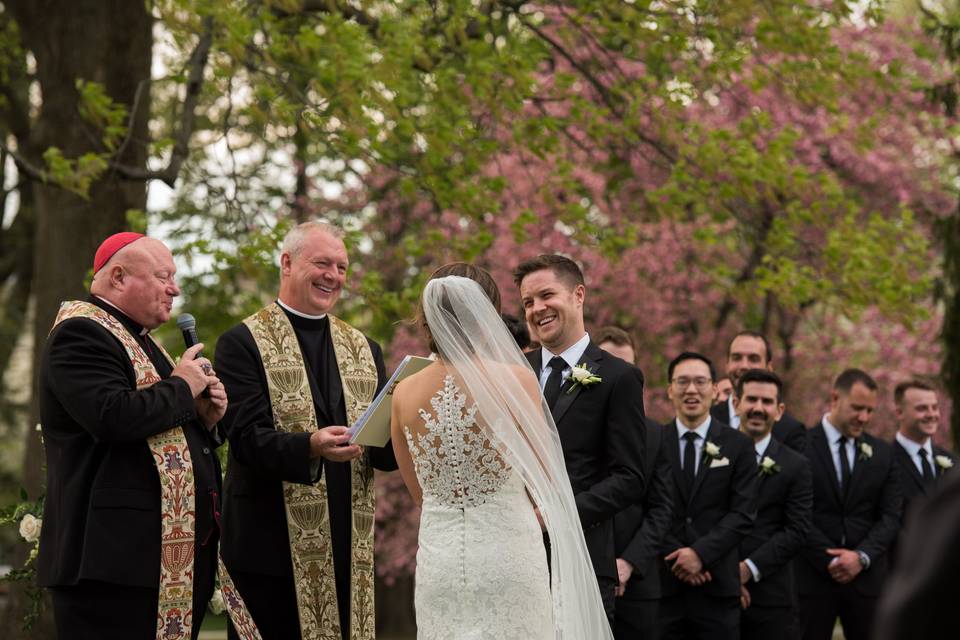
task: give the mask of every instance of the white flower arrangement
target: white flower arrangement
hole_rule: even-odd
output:
[[[873,455],[873,451],[872,446],[865,442],[859,442],[859,454],[858,459],[864,461],[869,460]]]
[[[602,378],[594,374],[584,362],[580,364],[572,367],[570,376],[572,383],[567,393],[572,393],[578,385],[584,388],[586,388],[602,382]]]
[[[720,457],[720,447],[714,443],[710,441],[706,441],[704,445],[704,452],[707,457],[712,459],[716,459]]]
[[[943,470],[951,469],[954,465],[953,461],[950,457],[943,455],[938,455],[934,457],[936,464]]]
[[[226,609],[226,605],[219,585],[218,584],[207,606],[214,615],[221,615]]]

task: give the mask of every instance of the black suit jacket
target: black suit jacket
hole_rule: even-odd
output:
[[[936,476],[936,482],[931,486],[925,485],[920,472],[904,447],[894,439],[893,445],[894,459],[898,467],[903,497],[903,506],[901,522],[905,522],[914,503],[931,497],[942,482],[944,475],[949,472],[936,463],[936,457],[943,456],[955,463],[956,459],[952,453],[947,450],[935,445],[932,447],[934,456],[930,463]]]
[[[740,544],[740,560],[750,559],[759,571],[760,581],[747,583],[753,605],[783,607],[794,606],[796,599],[794,573],[791,561],[802,549],[811,525],[813,497],[811,473],[805,457],[772,438],[763,456],[773,459],[780,470],[770,475],[758,471],[758,509],[753,528]]]
[[[596,575],[617,579],[613,517],[632,503],[644,488],[642,468],[644,452],[643,376],[639,369],[604,351],[591,342],[580,359],[603,381],[587,388],[573,384],[568,378],[552,411],[558,429],[565,460],[587,545]],[[538,379],[541,371],[541,350],[536,350],[526,355]]]
[[[211,594],[217,535],[214,514],[221,476],[215,449],[221,442],[216,431],[210,433],[196,418],[194,400],[185,379],[169,376],[171,366],[140,333],[141,327],[114,308],[94,297],[90,301],[122,321],[149,354],[163,380],[144,390],[136,391],[134,370],[122,344],[102,326],[87,318],[74,318],[61,323],[49,335],[42,356],[39,378],[40,414],[47,462],[46,477],[47,488],[38,562],[38,584],[42,586],[70,586],[81,580],[93,580],[158,589],[160,577],[160,486],[157,468],[145,439],[180,424],[183,428],[193,462],[196,497],[195,591],[200,599]]]
[[[216,368],[228,392],[230,403],[224,421],[230,445],[230,454],[225,483],[223,518],[223,554],[228,570],[282,577],[292,576],[286,515],[283,497],[283,481],[310,485],[317,482],[321,473],[326,473],[331,514],[331,534],[349,548],[351,518],[334,515],[349,516],[351,511],[350,482],[350,463],[310,460],[309,433],[288,433],[277,431],[274,424],[266,377],[256,344],[247,326],[241,323],[221,336],[216,346]],[[322,403],[318,382],[307,365],[308,377],[319,427],[347,424],[345,404],[341,396]],[[365,448],[374,467],[387,470],[397,469],[390,443],[384,448]],[[368,339],[378,371],[378,392],[387,379],[381,349],[377,343]],[[339,374],[333,362],[328,376],[338,381]],[[332,416],[327,404],[334,406]]]
[[[888,552],[899,530],[902,501],[898,470],[893,460],[893,449],[891,445],[866,433],[859,439],[849,489],[842,496],[829,444],[822,423],[808,431],[807,457],[813,476],[814,500],[813,525],[800,561],[796,563],[799,594],[822,594],[825,587],[835,584],[828,572],[828,565],[832,557],[826,553],[826,548],[843,548],[862,551],[870,557],[871,567],[863,571],[850,583],[860,595],[874,597],[879,594],[887,573]],[[860,452],[861,442],[872,447],[872,456],[865,460]]]
[[[678,499],[669,461],[663,449],[663,426],[646,417],[646,448],[643,472],[647,481],[644,488],[634,504],[615,516],[615,547],[617,557],[629,561],[634,568],[623,597],[641,600],[659,599],[661,591],[660,586],[659,563],[663,555],[663,540],[671,523],[674,504]]]
[[[772,432],[773,438],[786,445],[795,451],[803,453],[806,445],[806,429],[803,423],[787,412],[774,424]],[[727,402],[716,403],[711,408],[711,416],[715,419],[726,424],[730,425],[730,417],[729,406]]]
[[[675,419],[664,428],[663,445],[680,498],[676,506],[671,526],[665,540],[663,550],[668,553],[682,547],[693,547],[713,579],[700,588],[706,595],[722,597],[738,597],[740,593],[739,564],[739,545],[751,529],[757,511],[757,470],[755,450],[751,438],[713,419],[707,433],[707,440],[720,447],[720,455],[730,463],[718,467],[703,454],[692,489],[688,495],[684,485],[677,428]],[[660,562],[662,592],[665,597],[675,595],[689,587],[674,576],[668,563]]]

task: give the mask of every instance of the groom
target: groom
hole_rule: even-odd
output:
[[[583,309],[585,290],[583,274],[575,262],[559,255],[541,255],[520,264],[514,272],[514,281],[519,287],[526,320],[536,333],[542,347],[526,355],[538,377],[558,430],[577,507],[607,615],[612,619],[618,577],[614,541],[614,516],[629,506],[643,490],[644,482],[641,470],[644,451],[643,376],[639,369],[603,351],[591,341],[584,328]],[[582,381],[580,367],[587,368],[593,377]]]

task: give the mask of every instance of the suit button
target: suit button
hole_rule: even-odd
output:
[[[206,455],[208,455],[211,453],[209,448],[205,447],[202,449],[202,453]]]

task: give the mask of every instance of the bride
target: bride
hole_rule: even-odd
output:
[[[556,428],[543,400],[537,380],[499,316],[500,294],[491,276],[485,270],[462,262],[438,268],[422,292],[418,318],[439,360],[397,385],[392,398],[392,441],[402,476],[415,501],[422,505],[415,596],[419,639],[597,640],[612,637],[587,552]],[[549,567],[541,530],[550,535]]]

